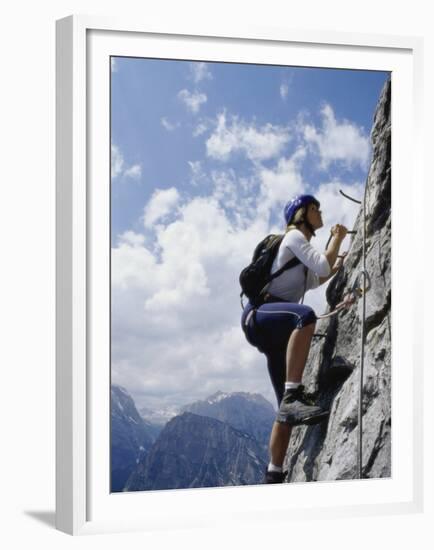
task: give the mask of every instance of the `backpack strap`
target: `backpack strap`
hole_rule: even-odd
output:
[[[260,295],[264,295],[265,290],[273,279],[274,279],[280,275],[285,271],[288,269],[292,268],[302,263],[297,257],[294,257],[283,265],[282,267],[269,277],[266,283],[260,293]]]
[[[260,293],[261,295],[265,289],[271,281],[280,275],[285,271],[298,265],[302,263],[296,256],[283,265],[282,267],[277,270],[274,274],[270,275],[266,283]],[[264,246],[262,241],[255,250],[253,257],[253,261],[255,260],[255,256],[257,256],[260,249],[261,245]],[[240,292],[240,300],[241,308],[244,309],[244,305],[243,301],[244,291]],[[274,235],[272,236],[270,235],[269,237],[274,237]]]
[[[301,262],[297,257],[294,257],[283,265],[280,269],[277,270],[274,274],[270,275],[269,280],[268,278],[267,284],[268,284],[275,278],[279,276],[285,271],[298,265],[302,263]]]

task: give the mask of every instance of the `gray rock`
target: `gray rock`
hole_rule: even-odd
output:
[[[364,374],[362,476],[371,478],[390,477],[391,473],[391,214],[391,126],[390,111],[391,85],[389,80],[384,86],[376,110],[372,132],[373,157],[367,181],[366,202],[366,266],[371,278],[372,287],[366,295]],[[316,396],[319,404],[331,408],[328,422],[315,426],[294,428],[287,456],[288,481],[332,480],[357,478],[358,409],[360,366],[362,299],[348,310],[332,318],[320,320],[315,331],[327,337],[313,340],[303,379],[307,391]],[[362,268],[363,215],[360,210],[354,228],[357,232],[353,237],[345,265],[326,290],[330,310],[341,301],[358,276]]]

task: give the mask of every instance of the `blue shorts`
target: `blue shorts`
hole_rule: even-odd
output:
[[[249,303],[245,306],[241,319],[241,325],[248,342],[266,355],[269,373],[279,406],[283,396],[286,377],[286,351],[289,338],[294,329],[301,328],[316,322],[317,318],[312,308],[303,304],[284,302],[265,303],[256,309]]]

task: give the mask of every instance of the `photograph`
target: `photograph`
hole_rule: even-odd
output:
[[[393,85],[390,71],[209,61],[204,59],[167,59],[111,55],[110,60],[110,416],[110,489],[112,493],[384,478],[392,477],[391,346],[391,249],[392,237],[391,110]]]

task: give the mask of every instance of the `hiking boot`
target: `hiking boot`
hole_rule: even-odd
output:
[[[265,472],[264,483],[267,484],[272,484],[283,483],[286,476],[288,472],[286,471],[282,472],[268,471],[268,469],[267,468]]]
[[[314,404],[304,393],[304,386],[300,385],[295,389],[290,389],[285,391],[276,419],[277,422],[289,424],[291,426],[295,426],[303,424],[310,425],[318,423],[326,419],[329,414],[329,412]]]

